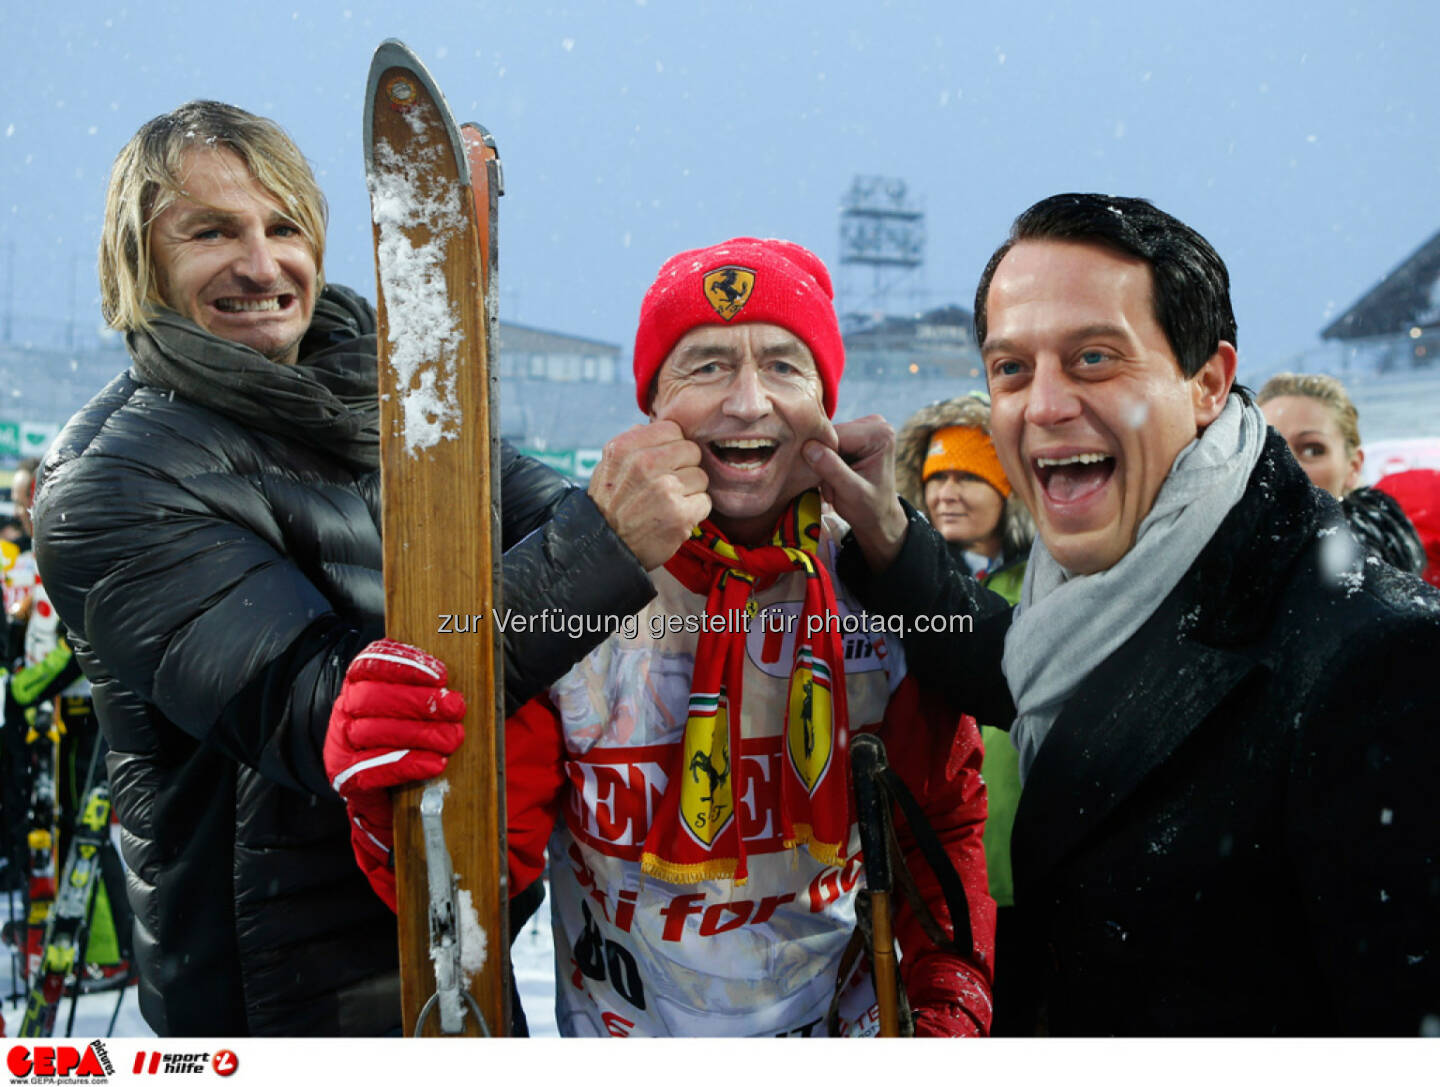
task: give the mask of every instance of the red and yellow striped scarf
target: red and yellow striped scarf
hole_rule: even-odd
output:
[[[799,496],[782,515],[769,546],[747,548],[733,544],[707,519],[665,566],[687,589],[706,596],[706,614],[712,620],[699,634],[679,773],[673,773],[643,847],[643,871],[678,884],[731,877],[739,884],[748,878],[744,842],[749,826],[735,799],[747,795],[740,749],[746,633],[735,617],[756,615],[753,594],[795,569],[805,572],[805,600],[797,625],[784,728],[781,816],[782,839],[787,849],[803,844],[816,859],[828,864],[840,864],[850,829],[848,786],[848,716],[839,615],[831,574],[818,558],[821,501],[817,490]],[[813,614],[822,630],[811,635],[806,619]]]

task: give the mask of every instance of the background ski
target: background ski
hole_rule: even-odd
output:
[[[63,995],[67,978],[74,974],[75,993],[78,998],[83,953],[94,893],[100,878],[102,852],[110,845],[109,832],[111,805],[109,786],[103,778],[96,780],[96,764],[100,747],[98,743],[87,778],[89,784],[77,817],[56,898],[48,916],[39,968],[32,976],[26,1009],[17,1037],[48,1037],[53,1034],[59,1003]]]
[[[60,829],[59,781],[61,762],[61,727],[54,714],[53,704],[48,700],[36,706],[25,737],[30,766],[30,804],[27,816],[28,873],[26,930],[24,936],[25,981],[32,986],[41,968],[47,924],[56,899]]]
[[[473,122],[465,122],[459,128],[465,146],[476,213],[477,241],[481,260],[482,282],[488,334],[492,343],[498,335],[498,198],[504,194],[503,175],[494,138],[483,126]],[[488,370],[492,403],[498,404],[498,371]],[[498,420],[498,414],[492,410],[492,417]]]
[[[502,672],[492,623],[461,639],[437,635],[437,616],[458,612],[491,614],[499,604],[499,494],[490,488],[498,476],[497,402],[489,374],[489,320],[484,303],[489,257],[482,254],[476,207],[494,210],[485,170],[486,198],[473,195],[466,149],[437,87],[413,53],[394,40],[381,44],[372,63],[366,98],[365,149],[375,235],[380,327],[381,450],[387,635],[423,647],[448,663],[452,686],[467,695],[466,740],[447,767],[442,828],[460,892],[457,919],[465,941],[465,966],[476,968],[467,986],[492,1033],[504,1033],[508,1024],[506,879],[504,849]],[[415,1028],[421,1009],[436,991],[436,970],[430,958],[429,895],[419,804],[421,785],[400,791],[395,809],[395,849],[403,1006],[407,1033]],[[465,1017],[466,1033],[482,1032],[472,1015]],[[438,1033],[438,1018],[429,1017],[424,1033]],[[494,251],[487,225],[485,251]]]

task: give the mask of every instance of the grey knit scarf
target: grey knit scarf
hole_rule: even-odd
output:
[[[1243,493],[1263,448],[1266,423],[1259,409],[1232,392],[1224,409],[1200,437],[1181,450],[1140,527],[1134,545],[1112,568],[1090,575],[1070,575],[1055,561],[1038,535],[1033,545],[1018,603],[1006,639],[1002,666],[1018,712],[1010,734],[1019,753],[1022,782],[1068,699],[1095,667],[1117,650],[1140,628],[1185,574]]]
[[[150,329],[127,333],[127,343],[136,373],[145,384],[172,390],[178,395],[251,428],[295,440],[328,453],[358,470],[374,470],[379,463],[377,377],[374,312],[363,298],[343,286],[327,285],[317,300],[311,326],[300,345],[300,361],[293,366],[273,362],[251,348],[217,337],[168,307],[154,310]]]

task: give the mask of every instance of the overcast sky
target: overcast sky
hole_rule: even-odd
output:
[[[670,253],[743,233],[791,237],[836,260],[839,200],[856,173],[902,176],[928,210],[924,304],[971,303],[978,272],[1018,211],[1053,191],[1092,190],[1146,196],[1206,234],[1231,267],[1240,335],[1241,375],[1272,370],[1318,344],[1319,329],[1440,228],[1440,106],[1429,46],[1440,37],[1440,3],[1215,2],[1187,5],[1101,1],[1003,5],[949,2],[705,3],[694,0],[604,0],[567,4],[400,0],[327,4],[31,3],[3,0],[9,91],[0,110],[0,301],[21,316],[67,318],[76,306],[87,329],[99,324],[93,266],[109,163],[142,122],[195,96],[223,99],[279,120],[311,160],[332,203],[328,276],[375,295],[360,135],[363,91],[373,48],[398,36],[423,58],[460,120],[479,120],[496,134],[509,186],[501,208],[502,318],[630,346],[641,293]]]

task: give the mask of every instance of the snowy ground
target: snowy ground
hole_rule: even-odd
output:
[[[71,1012],[72,1001],[68,996],[62,1001],[55,1026],[55,1036],[85,1040],[155,1036],[140,1015],[135,988],[131,986],[124,991],[81,995],[76,1011],[73,1029],[67,1032],[66,1028]],[[23,1000],[15,1000],[13,996],[4,1002],[5,1034],[9,1037],[16,1036],[24,1015],[25,1006]],[[108,1028],[119,1001],[119,1015],[113,1030]]]
[[[531,1037],[558,1037],[555,1016],[555,971],[550,920],[550,902],[548,898],[512,944],[512,963]]]
[[[545,903],[513,943],[513,962],[517,983],[533,1037],[557,1037],[554,1007],[555,981],[551,938],[549,902]],[[141,1016],[134,986],[121,993],[113,992],[84,995],[80,997],[71,1036],[78,1039],[149,1037],[155,1036]],[[6,1036],[14,1037],[24,1014],[23,998],[16,998],[21,988],[17,960],[12,971],[8,958],[2,965],[7,975],[0,982],[0,990],[7,994],[3,1003]],[[57,1019],[56,1036],[64,1035],[71,1009],[71,1000],[68,996],[62,1003]],[[119,1001],[120,1012],[113,1031],[108,1028]],[[7,920],[12,914],[0,903],[0,912]],[[18,917],[20,908],[17,895],[14,908]]]
[[[76,1009],[73,1029],[68,1032],[69,1036],[81,1039],[103,1039],[115,1037],[152,1037],[153,1033],[140,1015],[134,986],[122,991],[81,995]],[[3,1011],[6,1037],[15,1037],[24,1018],[25,1007],[20,958],[13,950],[7,949],[8,954],[0,955],[0,967],[5,975],[0,981],[0,992],[4,992]],[[0,896],[0,915],[7,921],[23,918],[22,896],[17,892],[11,895],[8,903]],[[68,996],[62,1000],[57,1017],[55,1031],[56,1036],[65,1036],[73,1000]],[[118,1003],[120,1011],[113,1030],[108,1029]]]

